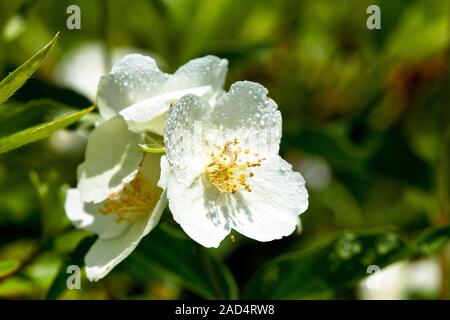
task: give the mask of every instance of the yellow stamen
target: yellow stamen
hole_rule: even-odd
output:
[[[114,193],[109,196],[103,205],[99,210],[100,213],[105,215],[114,214],[118,217],[114,220],[119,223],[124,221],[128,222],[132,222],[136,219],[140,218],[151,212],[159,198],[161,192],[159,188],[153,187],[147,180],[147,179],[138,174],[138,176],[125,186],[121,192]]]
[[[234,140],[225,142],[223,146],[214,145],[214,149],[210,154],[211,161],[205,166],[205,172],[211,183],[222,193],[236,193],[240,188],[249,192],[252,190],[248,182],[248,178],[254,176],[254,172],[248,172],[247,169],[260,166],[263,159],[256,157],[257,153],[254,153],[252,158],[249,150],[244,150],[239,146],[239,141],[235,138]]]

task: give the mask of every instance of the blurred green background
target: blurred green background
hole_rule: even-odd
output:
[[[254,80],[268,88],[269,94],[278,104],[283,116],[282,156],[304,175],[310,195],[310,207],[302,216],[302,232],[279,241],[259,243],[235,234],[235,241],[226,238],[218,250],[205,250],[190,242],[166,213],[159,229],[134,253],[101,282],[91,284],[83,278],[81,290],[57,290],[55,282],[70,259],[78,259],[73,252],[86,233],[72,229],[63,212],[64,189],[76,184],[76,166],[83,161],[86,137],[96,118],[94,114],[46,139],[0,155],[0,298],[142,299],[208,298],[195,282],[198,275],[186,271],[194,258],[200,260],[205,252],[233,275],[241,293],[257,269],[272,258],[287,252],[306,252],[345,232],[352,236],[362,230],[389,230],[408,242],[429,228],[444,226],[449,224],[450,104],[450,85],[449,78],[450,2],[439,0],[307,0],[209,0],[116,0],[82,1],[30,0],[14,1],[0,0],[0,78],[4,77],[49,42],[56,32],[61,32],[57,43],[39,70],[8,102],[0,106],[0,137],[48,120],[69,110],[85,108],[93,103],[97,78],[109,70],[111,62],[127,52],[141,52],[155,57],[163,71],[172,72],[191,58],[211,54],[230,60],[226,88],[236,80]],[[317,258],[314,262],[324,270],[316,271],[314,264],[300,267],[295,264],[284,271],[293,273],[293,289],[279,289],[277,298],[363,299],[380,298],[404,299],[409,298],[439,299],[449,297],[449,262],[448,245],[436,250],[415,252],[406,259],[386,259],[379,266],[389,265],[382,286],[371,289],[362,278],[366,273],[367,263],[361,263],[359,277],[352,278],[347,266],[353,263],[351,257],[336,269]],[[375,3],[381,7],[381,30],[368,30],[366,7]],[[77,4],[81,10],[81,30],[66,29],[67,6]],[[176,250],[185,250],[187,260],[165,260],[167,254],[177,255]],[[165,237],[183,242],[183,249],[165,247]],[[302,286],[314,271],[320,273],[311,290]],[[162,254],[150,254],[158,240]],[[349,279],[335,280],[348,274]]]

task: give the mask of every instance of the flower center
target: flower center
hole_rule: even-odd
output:
[[[158,188],[154,187],[144,178],[139,174],[119,192],[111,194],[99,210],[103,215],[114,214],[117,216],[115,220],[117,222],[132,222],[139,218],[140,218],[151,212],[159,199],[160,191]]]
[[[226,141],[224,146],[214,145],[210,155],[210,161],[206,167],[205,172],[211,183],[222,193],[234,193],[241,189],[251,192],[251,188],[247,180],[255,175],[250,168],[259,167],[265,158],[260,158],[257,153],[250,153],[250,151],[241,147],[238,140],[234,139],[233,141]]]

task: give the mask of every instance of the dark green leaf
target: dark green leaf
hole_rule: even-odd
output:
[[[48,53],[55,43],[60,33],[57,33],[53,39],[45,46],[38,52],[23,64],[15,70],[0,82],[0,105],[4,102],[16,92],[20,88],[21,88],[28,78],[37,70],[44,60]]]
[[[415,243],[412,250],[425,254],[430,254],[437,251],[445,245],[450,239],[450,225],[439,228],[432,228],[424,232],[418,239]]]
[[[345,233],[321,247],[303,252],[284,255],[270,261],[258,270],[250,282],[244,294],[244,298],[255,299],[287,299],[312,297],[350,285],[362,279],[368,275],[368,267],[375,265],[382,268],[396,261],[419,254],[436,252],[450,237],[450,226],[429,230],[415,242],[409,245],[396,233],[391,231],[376,231],[365,233]]]
[[[0,277],[1,277],[14,271],[19,265],[20,264],[19,261],[15,260],[7,259],[9,260],[0,260]]]
[[[191,290],[206,299],[233,299],[237,298],[237,288],[234,280],[228,268],[211,252],[200,246],[191,240],[175,234],[170,230],[168,226],[162,226],[155,229],[148,236],[144,238],[139,246],[130,258],[137,259],[142,263],[157,267],[172,274],[180,279]]]
[[[76,111],[72,107],[50,99],[39,99],[26,102],[27,103],[8,102],[0,106],[0,137],[2,137],[13,134],[17,132],[39,124],[53,118],[52,114],[60,114],[64,112]]]
[[[92,106],[78,112],[72,113],[68,115],[60,117],[48,122],[43,123],[38,125],[24,130],[11,135],[0,139],[0,153],[6,152],[24,145],[38,140],[43,139],[49,136],[53,133],[68,126],[77,121],[83,116],[91,111],[96,107]]]

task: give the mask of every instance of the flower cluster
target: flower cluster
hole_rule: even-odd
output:
[[[67,215],[76,227],[89,230],[97,234],[98,238],[87,254],[85,260],[88,279],[95,281],[100,279],[132,252],[142,238],[156,226],[167,203],[174,219],[191,238],[206,247],[217,247],[232,229],[248,237],[261,241],[270,241],[291,234],[299,223],[299,215],[308,208],[308,196],[303,177],[278,155],[281,136],[281,115],[275,102],[267,96],[267,90],[259,84],[247,81],[233,83],[227,94],[223,89],[228,62],[211,55],[192,60],[178,69],[174,74],[167,74],[159,70],[153,59],[136,54],[126,56],[114,65],[111,72],[103,77],[98,85],[97,102],[102,119],[89,136],[84,163],[78,167],[78,186],[68,191],[65,205]],[[145,143],[149,135],[161,135],[164,141],[165,154],[145,152],[140,146]]]

